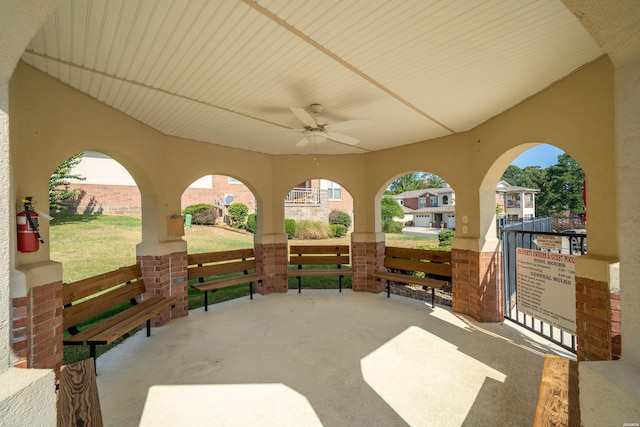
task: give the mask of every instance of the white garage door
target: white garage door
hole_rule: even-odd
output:
[[[430,227],[431,217],[430,215],[414,215],[415,226],[418,227]]]

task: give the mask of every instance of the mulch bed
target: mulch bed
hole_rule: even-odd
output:
[[[431,290],[429,287],[425,290],[422,286],[410,285],[406,285],[391,283],[391,294],[398,295],[424,301],[431,302]],[[435,289],[435,302],[441,305],[452,306],[452,288],[451,284],[449,284],[441,289]]]

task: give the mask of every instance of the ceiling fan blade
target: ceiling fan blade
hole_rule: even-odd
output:
[[[301,147],[307,145],[308,141],[309,142],[306,136],[306,134],[296,145],[296,147]]]
[[[339,133],[331,132],[327,132],[327,137],[332,140],[346,144],[351,145],[356,145],[359,141],[359,140],[351,136]]]
[[[351,129],[356,129],[373,126],[374,122],[370,119],[361,119],[357,120],[352,120],[335,123],[326,125],[325,128],[326,130],[333,131],[337,130],[339,131]]]
[[[302,108],[296,107],[290,107],[290,109],[297,118],[306,126],[313,128],[317,128],[318,126],[313,118],[307,111]]]

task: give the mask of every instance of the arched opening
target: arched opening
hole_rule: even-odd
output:
[[[108,156],[97,152],[87,151],[71,157],[71,164],[67,160],[53,173],[50,182],[50,199],[52,220],[50,230],[51,249],[49,257],[63,264],[63,282],[70,282],[136,263],[136,245],[141,241],[141,201],[140,192],[133,178],[121,164]]]
[[[496,210],[503,265],[501,273],[504,318],[530,329],[570,351],[580,354],[581,346],[585,346],[585,336],[591,335],[585,325],[591,323],[594,301],[588,295],[576,274],[576,257],[586,254],[587,246],[585,192],[585,173],[570,155],[557,148],[544,144],[522,151],[529,146],[520,146],[503,155],[492,168],[504,170],[496,188]],[[595,308],[607,314],[610,309],[608,299]],[[614,354],[620,354],[613,339],[613,345],[606,344]],[[601,318],[592,320],[601,325]],[[488,201],[481,202],[482,206],[488,205]],[[485,178],[484,187],[490,184]],[[504,162],[512,161],[506,168]],[[489,218],[489,213],[485,212],[485,218]]]
[[[188,255],[203,254],[244,249],[254,249],[254,235],[257,231],[257,200],[252,190],[239,179],[226,175],[206,175],[190,183],[181,196],[181,208],[185,222],[184,238],[187,242]],[[250,290],[245,282],[235,285],[212,290],[207,294],[189,285],[188,291],[189,310],[196,309],[207,305],[242,297],[249,296]],[[203,279],[189,280],[190,285],[194,285]]]

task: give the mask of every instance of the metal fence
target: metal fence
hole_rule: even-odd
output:
[[[517,300],[516,271],[516,248],[540,249],[536,244],[538,236],[560,236],[563,242],[562,248],[554,251],[576,255],[586,254],[586,234],[568,233],[556,233],[549,231],[538,231],[517,229],[504,227],[499,232],[502,242],[503,259],[504,315],[505,319],[512,321],[544,337],[570,351],[576,354],[576,339],[574,335],[552,326],[532,316],[518,310]]]

